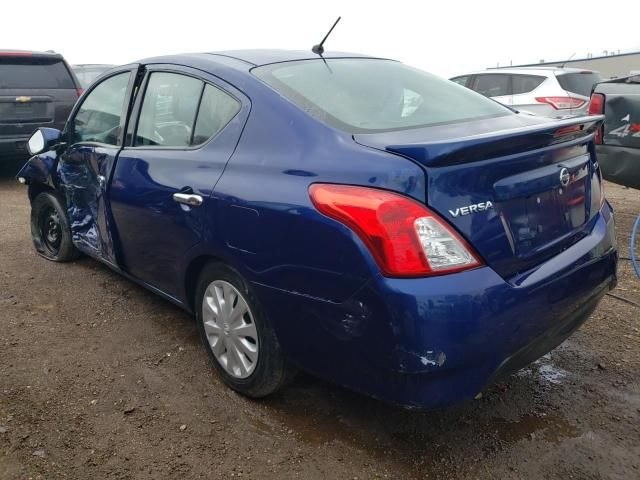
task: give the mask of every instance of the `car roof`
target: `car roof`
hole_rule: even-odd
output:
[[[53,57],[62,58],[62,55],[56,52],[52,51],[34,51],[28,50],[6,49],[0,49],[0,56],[33,57],[33,56],[40,57]]]
[[[295,50],[261,49],[253,49],[251,50],[233,50],[199,53],[189,53],[165,56],[146,58],[134,63],[148,64],[159,63],[168,63],[184,65],[192,65],[197,64],[203,67],[207,64],[218,66],[222,64],[228,68],[239,70],[248,70],[256,66],[302,60],[313,60],[343,58],[369,58],[380,59],[380,57],[374,57],[360,54],[343,52],[325,52],[322,57],[309,51]]]
[[[115,66],[114,64],[99,64],[95,63],[97,64],[76,64],[72,65],[72,68],[104,68],[111,68]]]
[[[209,54],[234,58],[256,66],[269,64],[310,59],[320,59],[319,55],[315,54],[309,50],[292,50],[270,49],[249,49],[245,50],[233,50],[209,52]],[[379,58],[366,55],[346,52],[325,52],[322,56],[327,59],[332,58]]]
[[[551,76],[551,74],[585,73],[599,73],[588,69],[574,68],[546,67],[505,67],[503,68],[493,68],[484,70],[480,70],[463,74],[457,75],[451,78],[463,76],[483,74],[495,74],[506,73],[522,75],[532,75]]]

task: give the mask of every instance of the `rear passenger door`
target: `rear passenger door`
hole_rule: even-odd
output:
[[[238,141],[248,114],[250,105],[248,99],[236,89],[215,77],[187,67],[158,65],[148,66],[141,92],[136,100],[128,134],[127,144],[119,156],[111,187],[111,199],[114,218],[119,235],[124,270],[148,284],[172,296],[178,297],[183,287],[181,274],[186,253],[201,241],[206,225],[214,221],[210,197],[211,193]]]
[[[479,74],[475,76],[472,88],[473,90],[497,101],[505,105],[511,106],[513,104],[512,91],[512,75],[503,73],[489,73],[485,74]]]

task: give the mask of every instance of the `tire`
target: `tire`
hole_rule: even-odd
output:
[[[213,365],[227,385],[241,394],[253,398],[265,397],[281,389],[294,376],[295,371],[287,361],[273,329],[255,297],[240,274],[228,266],[218,263],[211,263],[205,267],[198,280],[195,305],[197,325],[204,346]],[[246,314],[242,312],[246,304]]]
[[[80,253],[73,244],[69,222],[64,204],[59,195],[51,191],[39,193],[32,202],[31,209],[31,231],[33,243],[37,252],[46,259],[57,262],[65,262],[77,259]]]

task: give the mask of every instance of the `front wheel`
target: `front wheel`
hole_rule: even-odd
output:
[[[58,262],[64,262],[76,259],[80,254],[72,242],[70,226],[63,203],[54,192],[42,192],[36,196],[32,203],[31,214],[31,230],[34,246],[38,253],[47,259]]]
[[[294,370],[288,363],[269,322],[246,283],[236,271],[227,266],[215,263],[206,266],[199,279],[195,303],[198,328],[204,345],[214,366],[226,384],[240,393],[253,398],[264,397],[280,389],[294,375]]]

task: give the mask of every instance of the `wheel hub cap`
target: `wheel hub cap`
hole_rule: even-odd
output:
[[[246,378],[254,371],[257,364],[259,352],[258,337],[253,315],[243,295],[232,284],[217,279],[209,285],[205,291],[202,306],[202,315],[206,336],[215,358],[228,374],[236,378]]]

